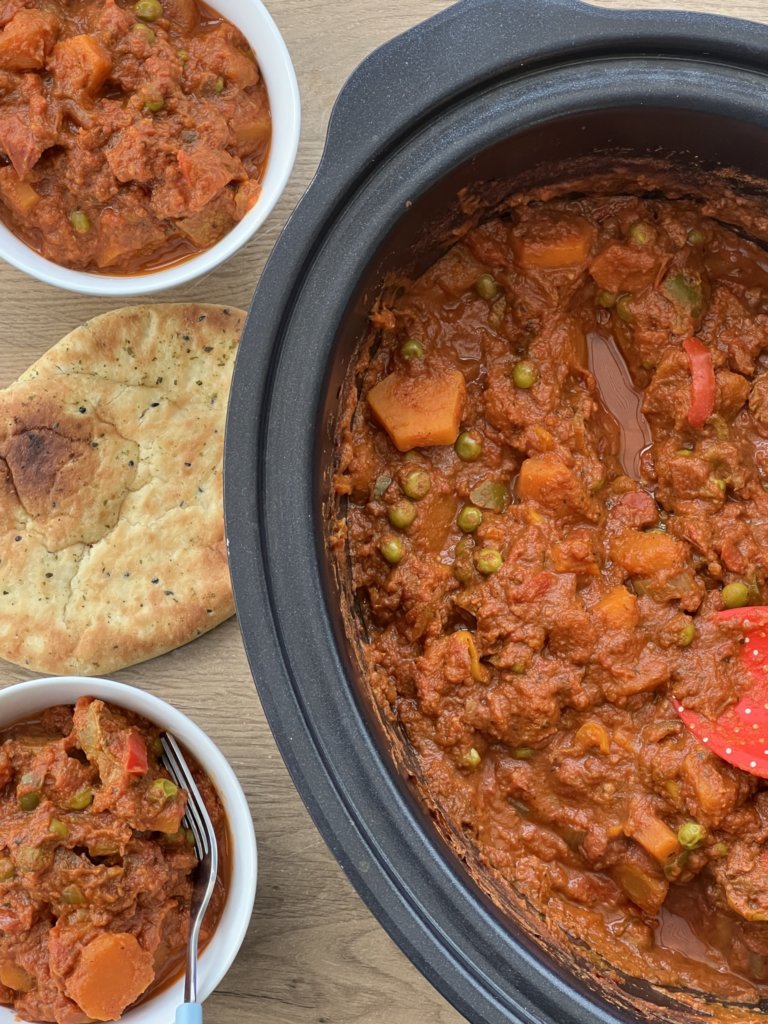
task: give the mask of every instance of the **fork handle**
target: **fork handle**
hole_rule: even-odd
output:
[[[181,1004],[176,1011],[175,1024],[203,1024],[202,1004],[194,1002]]]

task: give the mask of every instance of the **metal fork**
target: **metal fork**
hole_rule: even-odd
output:
[[[215,886],[218,869],[218,848],[214,829],[203,800],[181,749],[172,735],[165,733],[160,737],[163,750],[161,760],[176,785],[187,794],[188,800],[183,822],[192,831],[194,838],[194,847],[198,862],[190,909],[190,928],[187,948],[184,1003],[177,1008],[175,1024],[202,1024],[202,1006],[197,1001],[197,971],[198,949],[201,926]]]

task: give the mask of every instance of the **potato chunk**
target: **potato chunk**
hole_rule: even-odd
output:
[[[0,34],[0,69],[11,71],[24,71],[43,69],[48,54],[60,29],[59,20],[53,15],[46,12],[24,9],[15,14]]]
[[[0,168],[0,195],[11,210],[18,215],[23,217],[27,215],[40,200],[40,196],[30,184],[21,180],[12,167]]]
[[[639,615],[637,607],[637,597],[631,593],[623,586],[617,586],[611,590],[594,606],[594,610],[599,613],[604,622],[613,630],[632,629],[638,625]]]
[[[631,575],[648,576],[658,572],[684,569],[686,559],[686,546],[680,541],[661,533],[644,533],[636,531],[624,531],[613,540],[610,551],[612,559]]]
[[[522,463],[518,482],[518,491],[521,499],[534,501],[558,515],[575,513],[591,520],[596,516],[596,503],[590,496],[585,486],[575,473],[556,455],[549,453],[531,456]]]
[[[413,448],[453,444],[458,434],[467,390],[461,371],[449,371],[438,375],[407,376],[394,372],[372,388],[368,395],[368,403],[376,420],[388,434],[398,450],[404,452]]]
[[[75,96],[82,94],[92,97],[100,90],[111,73],[112,67],[110,55],[96,37],[89,35],[79,35],[62,40],[54,47],[51,65],[58,95]]]

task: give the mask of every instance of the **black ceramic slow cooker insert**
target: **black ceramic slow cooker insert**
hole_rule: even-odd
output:
[[[604,153],[664,156],[678,166],[731,167],[755,179],[768,179],[768,28],[728,19],[673,12],[609,12],[570,0],[465,0],[373,53],[350,78],[335,106],[318,175],[284,231],[262,276],[245,330],[232,388],[225,458],[225,500],[232,578],[243,637],[262,703],[296,785],[329,845],[372,910],[405,952],[446,997],[472,1022],[564,1024],[707,1019],[681,1007],[674,992],[652,992],[639,979],[614,988],[552,956],[481,892],[443,838],[392,758],[345,635],[340,584],[325,543],[332,447],[340,386],[365,329],[367,312],[387,273],[404,267],[417,272],[439,255],[439,248],[424,246],[424,226],[455,206],[458,190],[494,180],[536,179],[536,169]]]

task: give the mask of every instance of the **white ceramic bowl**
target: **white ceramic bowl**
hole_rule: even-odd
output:
[[[293,64],[280,32],[261,0],[211,0],[210,6],[241,30],[256,56],[268,92],[272,116],[272,138],[268,162],[259,200],[240,222],[214,246],[191,258],[166,269],[134,275],[111,275],[82,272],[66,268],[42,257],[0,223],[0,256],[19,269],[44,282],[82,294],[122,297],[156,292],[177,286],[211,271],[229,258],[247,242],[264,222],[278,201],[289,179],[297,153],[300,129],[300,97]]]
[[[241,787],[230,765],[213,741],[187,717],[169,704],[142,690],[110,680],[80,677],[58,677],[22,682],[0,690],[0,729],[33,716],[52,706],[73,703],[81,696],[91,696],[130,710],[172,733],[194,756],[217,790],[226,813],[230,836],[230,877],[223,915],[214,934],[199,960],[198,986],[200,1002],[210,995],[226,974],[240,948],[248,927],[255,897],[257,874],[257,852],[251,814]],[[183,978],[178,979],[121,1017],[123,1024],[172,1024],[176,1008],[183,1000]],[[0,1024],[17,1024],[18,1019],[9,1007],[0,1007]]]

